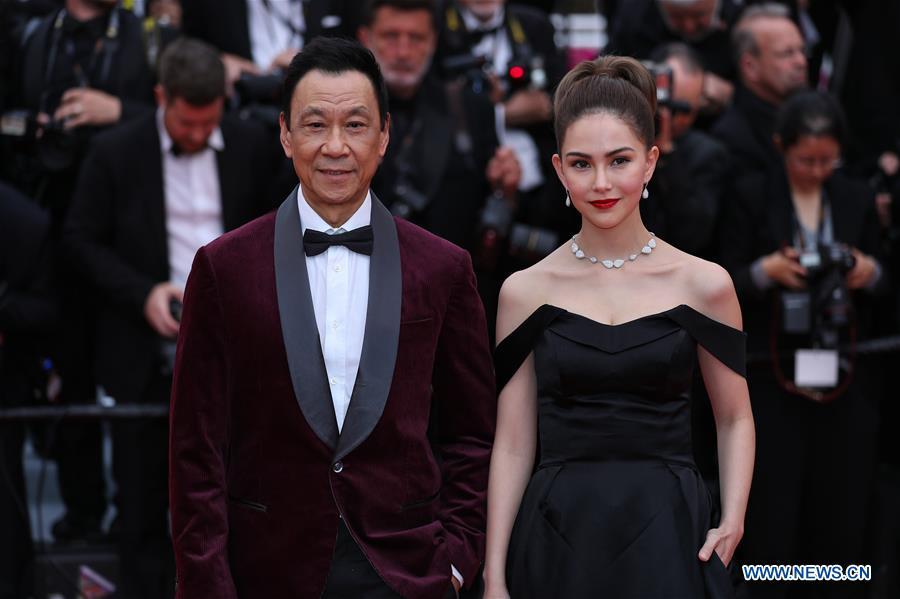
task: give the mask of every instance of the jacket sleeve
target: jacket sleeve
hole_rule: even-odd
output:
[[[226,327],[214,270],[204,247],[196,255],[186,289],[170,406],[169,484],[172,536],[175,554],[177,579],[176,599],[236,599],[237,595],[229,567],[227,497],[225,477],[228,448],[229,405],[226,396],[228,363],[225,348]]]
[[[452,564],[458,569],[467,585],[473,583],[484,556],[486,521],[486,498],[489,464],[496,419],[496,403],[493,368],[483,307],[476,290],[475,279],[469,254],[461,251],[458,271],[439,336],[433,378],[434,395],[440,424],[437,441],[437,447],[441,460],[443,483],[440,502],[439,517],[447,534],[448,550]]]
[[[122,202],[119,194],[126,191],[116,189],[115,177],[116,167],[108,157],[111,150],[96,148],[88,156],[82,168],[64,228],[63,243],[66,259],[70,261],[75,271],[87,279],[91,286],[98,291],[104,300],[127,314],[143,320],[143,306],[153,286],[158,282],[126,262],[113,248],[116,206]]]
[[[737,293],[745,307],[751,303],[762,302],[767,294],[754,283],[751,271],[753,263],[762,255],[758,248],[756,237],[765,225],[754,213],[752,206],[765,202],[767,198],[763,197],[762,186],[754,184],[759,180],[753,176],[742,180],[734,187],[722,207],[722,214],[719,230],[719,254],[722,266],[728,270],[732,277]]]

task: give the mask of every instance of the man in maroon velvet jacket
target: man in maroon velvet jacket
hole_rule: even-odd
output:
[[[394,219],[369,191],[369,183],[387,147],[389,126],[385,87],[373,56],[355,42],[325,37],[311,42],[293,61],[286,76],[281,142],[301,182],[278,210],[214,241],[197,252],[186,291],[171,406],[170,495],[179,598],[398,597],[429,599],[455,596],[460,582],[473,583],[483,557],[487,476],[496,414],[493,375],[484,318],[468,253],[406,222]]]

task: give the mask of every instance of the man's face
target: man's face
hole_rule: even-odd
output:
[[[314,209],[346,207],[362,203],[388,143],[388,123],[382,128],[379,115],[379,108],[372,82],[360,71],[350,71],[334,74],[314,70],[306,74],[297,84],[291,100],[290,124],[281,116],[281,142],[286,155],[292,159],[296,174],[300,180],[304,196]]]
[[[376,12],[371,26],[361,29],[359,34],[360,40],[374,54],[381,69],[387,85],[392,92],[404,93],[417,89],[428,69],[435,49],[436,39],[431,14],[426,10],[398,10],[392,7],[381,7]]]
[[[759,49],[758,55],[748,53],[743,56],[741,62],[742,74],[748,86],[756,95],[773,104],[779,104],[794,92],[805,87],[807,83],[807,64],[804,41],[796,25],[787,18],[762,18],[752,27]]]
[[[167,132],[174,143],[182,151],[190,154],[201,151],[205,148],[212,133],[221,122],[224,106],[224,98],[219,98],[207,105],[195,106],[180,97],[171,98],[163,91],[161,87],[157,86],[157,101],[164,111],[163,121]]]
[[[710,33],[716,21],[716,14],[718,6],[718,0],[696,0],[692,2],[673,2],[669,0],[658,0],[661,13],[669,28],[686,41],[695,41],[701,39]]]
[[[703,71],[692,72],[685,68],[678,59],[670,59],[665,62],[673,69],[673,87],[672,94],[674,99],[690,105],[691,109],[688,113],[678,112],[672,116],[672,138],[679,138],[691,128],[696,118],[701,103],[703,91]]]
[[[467,9],[479,19],[485,21],[490,19],[505,5],[505,0],[459,0],[459,4],[463,7]]]

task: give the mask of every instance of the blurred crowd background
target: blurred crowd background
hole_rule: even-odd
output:
[[[607,52],[644,59],[658,83],[657,139],[662,155],[640,210],[649,229],[675,246],[726,266],[735,281],[748,334],[750,390],[758,434],[757,466],[739,563],[872,564],[874,581],[864,584],[744,585],[735,571],[741,597],[900,597],[900,458],[898,454],[898,241],[900,229],[900,3],[895,0],[804,0],[773,2],[730,0],[374,0],[8,0],[0,4],[0,580],[0,599],[33,596],[36,558],[33,537],[21,458],[26,439],[56,467],[65,514],[51,526],[56,545],[114,545],[118,563],[116,597],[170,597],[174,583],[167,523],[165,420],[182,292],[195,251],[219,235],[275,208],[297,183],[278,141],[282,68],[315,36],[352,36],[372,50],[384,73],[390,98],[391,142],[372,189],[391,211],[471,251],[489,321],[494,320],[499,286],[508,274],[538,261],[577,232],[579,221],[553,171],[552,93],[568,67]],[[696,462],[715,493],[717,476],[712,415],[699,384],[694,413]],[[104,429],[112,438],[112,488],[107,487],[102,454]],[[796,366],[811,356],[819,362],[813,370]]]

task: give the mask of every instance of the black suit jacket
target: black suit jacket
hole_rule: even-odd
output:
[[[96,365],[98,379],[114,397],[133,398],[143,391],[159,356],[159,339],[143,316],[143,304],[153,286],[170,279],[161,150],[155,117],[151,115],[98,136],[82,170],[64,232],[64,249],[73,269],[85,279],[95,294],[93,300],[97,308]],[[221,124],[225,147],[217,156],[224,230],[229,231],[263,213],[269,208],[265,189],[270,173],[265,161],[267,155],[264,135],[247,124],[226,119]]]
[[[182,28],[185,34],[205,41],[216,47],[222,52],[233,54],[252,60],[252,48],[249,30],[246,0],[182,0],[183,17]],[[302,0],[306,30],[304,43],[319,35],[328,34],[335,35],[354,35],[356,22],[353,18],[346,0]],[[360,6],[355,6],[357,13]]]
[[[793,245],[792,201],[787,180],[782,169],[741,179],[723,206],[723,216],[720,228],[720,249],[721,263],[731,274],[741,303],[745,330],[748,334],[748,348],[752,351],[767,351],[774,295],[780,289],[777,285],[765,291],[758,289],[751,278],[751,266],[758,258],[771,253],[786,245]],[[879,226],[874,208],[873,192],[865,185],[837,173],[826,183],[825,188],[831,207],[834,238],[878,259],[882,266],[882,277],[874,290],[853,292],[853,300],[857,314],[859,335],[864,337],[875,330],[873,302],[888,289],[888,273],[881,258]]]
[[[769,171],[776,171],[781,168],[781,155],[774,144],[773,138],[777,113],[777,108],[764,101],[739,84],[736,90],[733,102],[712,128],[711,133],[726,146],[731,156],[732,174],[735,180],[747,175]]]
[[[690,130],[676,140],[675,150],[669,154],[660,156],[656,169],[648,187],[649,197],[639,203],[643,221],[651,231],[682,250],[708,258],[712,257],[716,243],[715,234],[720,204],[729,181],[729,155],[723,145],[707,134],[700,131]]]

